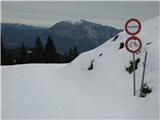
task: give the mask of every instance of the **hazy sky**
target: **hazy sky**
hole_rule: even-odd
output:
[[[155,17],[159,15],[159,2],[106,2],[74,2],[56,2],[50,1],[42,2],[44,1],[38,2],[29,1],[31,2],[24,2],[20,1],[14,2],[9,1],[7,2],[2,2],[2,22],[17,23],[23,23],[38,26],[45,26],[49,27],[60,21],[65,20],[78,20],[83,19],[94,22],[99,23],[104,25],[108,25],[119,28],[123,28],[124,24],[126,20],[133,17],[138,19],[143,22],[144,21],[151,18]]]

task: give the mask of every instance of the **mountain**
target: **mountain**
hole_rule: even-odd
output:
[[[20,47],[21,47],[23,42],[25,43],[25,46],[29,47],[29,48],[34,46],[35,38],[36,40],[37,35],[44,31],[44,30],[48,28],[43,27],[39,27],[27,25],[21,24],[5,23],[1,23],[1,30],[4,41],[4,44],[6,48],[10,49],[14,49]]]
[[[23,41],[25,44],[25,46],[30,48],[34,46],[37,35],[40,35],[43,46],[47,43],[46,42],[48,35],[54,40],[56,48],[57,48],[58,52],[63,53],[76,45],[78,48],[79,52],[82,52],[90,50],[100,45],[121,31],[112,27],[100,25],[100,24],[93,23],[83,20],[82,20],[78,22],[64,21],[58,23],[49,28],[36,27],[20,24],[18,24],[2,23],[2,27],[1,29],[4,41],[5,46],[8,48],[14,48],[21,47]]]
[[[87,21],[85,20],[81,20],[79,21],[62,21],[56,24],[48,29],[43,33],[42,32],[41,37],[45,44],[46,40],[48,35],[53,39],[57,48],[59,52],[63,53],[76,45],[78,48],[79,52],[84,52],[92,49],[102,44],[117,34],[122,31],[115,28],[109,26],[105,26]]]
[[[129,64],[133,56],[123,47],[119,49],[120,44],[125,42],[129,36],[125,32],[121,32],[118,37],[109,40],[100,46],[90,51],[80,54],[73,62],[66,64],[32,64],[9,66],[2,67],[2,118],[7,119],[57,119],[118,119],[152,119],[159,120],[159,69],[159,29],[158,25],[159,21],[159,17],[147,21],[143,23],[141,32],[137,35],[142,41],[143,46],[141,50],[135,57],[140,59],[136,73],[136,96],[133,96],[133,74],[129,74],[125,69]],[[152,92],[145,97],[141,98],[139,96],[143,67],[144,56],[147,50],[148,54],[146,67],[145,82],[150,87],[152,87]],[[93,64],[93,69],[87,70]]]

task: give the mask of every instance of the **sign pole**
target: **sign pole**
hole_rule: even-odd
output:
[[[134,93],[134,97],[136,94],[136,86],[135,73],[135,53],[133,53],[133,85]]]
[[[143,97],[144,96],[143,93],[144,81],[145,71],[146,67],[147,55],[147,51],[145,54],[145,59],[143,65],[144,65],[143,70],[142,79],[140,92],[140,96]]]
[[[132,18],[128,20],[127,21],[125,24],[125,29],[126,33],[127,33],[132,36],[130,37],[126,40],[125,45],[126,49],[130,52],[133,53],[133,93],[135,97],[136,93],[136,85],[135,70],[135,66],[136,68],[135,64],[136,60],[135,62],[135,53],[139,51],[141,49],[142,45],[142,44],[141,40],[137,37],[135,35],[139,33],[141,29],[141,25],[140,21],[134,18]]]

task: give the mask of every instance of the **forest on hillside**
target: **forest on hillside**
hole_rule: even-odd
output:
[[[76,44],[74,48],[71,48],[63,54],[58,53],[54,44],[54,42],[50,36],[47,37],[47,42],[43,48],[43,46],[41,42],[40,37],[37,37],[35,43],[34,47],[33,48],[29,48],[25,47],[25,45],[23,42],[21,47],[16,49],[7,49],[5,48],[4,39],[2,35],[1,36],[1,65],[13,65],[18,64],[35,63],[68,63],[70,62],[78,56],[79,54]]]

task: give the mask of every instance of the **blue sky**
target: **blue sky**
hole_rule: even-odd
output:
[[[76,21],[82,19],[84,19],[92,22],[99,23],[105,25],[109,25],[118,28],[123,28],[125,21],[130,18],[136,18],[143,22],[144,21],[157,16],[159,15],[159,3],[157,2],[107,2],[109,1],[103,2],[71,2],[66,2],[44,1],[39,2],[27,1],[29,2],[23,1],[12,2],[10,1],[3,1],[2,4],[2,22],[13,23],[21,23],[38,26],[44,26],[49,27],[60,21],[65,20],[71,20]]]

